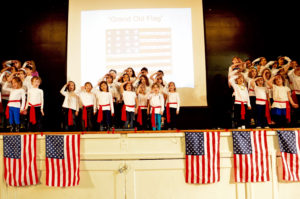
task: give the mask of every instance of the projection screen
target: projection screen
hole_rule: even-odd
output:
[[[204,31],[202,0],[153,0],[149,1],[135,0],[112,0],[108,1],[100,0],[69,0],[68,36],[67,63],[67,79],[75,82],[77,86],[81,86],[88,81],[95,85],[99,79],[105,75],[111,68],[121,72],[128,67],[132,67],[137,74],[142,67],[147,67],[150,75],[158,70],[165,71],[164,80],[176,82],[175,83],[181,99],[181,106],[207,106],[206,93],[206,77]]]

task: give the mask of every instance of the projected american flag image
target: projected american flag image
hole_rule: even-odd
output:
[[[166,73],[170,73],[172,66],[172,53],[171,28],[142,28],[140,29],[110,29],[106,30],[106,67],[109,68],[121,69],[129,67],[137,68],[144,67],[148,67],[151,71],[160,69],[165,71]]]

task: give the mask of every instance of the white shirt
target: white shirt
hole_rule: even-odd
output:
[[[27,92],[31,87],[32,89],[32,85],[31,82],[32,76],[26,76],[26,77],[23,82],[23,86],[27,89],[25,91]]]
[[[120,94],[119,89],[116,83],[110,83],[112,84],[108,84],[109,91],[112,95],[113,99],[120,100],[120,96],[121,98]]]
[[[71,93],[72,92],[65,91],[66,87],[66,85],[61,89],[60,93],[64,96],[65,96],[64,103],[63,101],[62,107],[65,108],[71,109],[74,110],[79,111],[79,99],[77,95],[76,96],[75,92]]]
[[[148,94],[143,94],[139,93],[137,96],[138,102],[138,106],[147,106],[145,107],[141,107],[141,109],[147,109],[148,98]]]
[[[249,78],[248,81],[248,92],[249,96],[256,96],[254,89],[251,85],[251,80],[253,79]]]
[[[289,101],[288,97],[288,93],[290,90],[291,89],[285,86],[277,86],[273,84],[273,97],[274,103],[273,101],[272,108],[286,108],[286,103],[279,103],[274,101],[282,101],[282,102]]]
[[[293,86],[293,90],[295,90],[296,94],[300,94],[300,76],[298,76],[294,73],[294,69],[292,69],[292,70],[288,72],[288,77],[289,75],[290,81],[291,81]]]
[[[135,102],[137,95],[136,97],[136,93],[132,91],[123,91],[123,97],[124,103],[125,105],[134,106],[136,105],[136,100]],[[126,106],[126,111],[130,112],[134,112],[135,110],[135,108],[127,107]]]
[[[88,106],[93,105],[94,111],[95,113],[97,109],[96,108],[96,101],[95,94],[91,92],[82,91],[80,92],[79,93],[79,97],[80,101],[83,106]]]
[[[98,91],[96,92],[97,106],[98,110],[100,107],[100,105],[109,105],[107,106],[102,106],[102,110],[104,111],[105,110],[110,110],[112,114],[114,113],[114,109],[113,102],[112,94],[110,92],[106,92]]]
[[[34,106],[40,104],[41,110],[43,109],[44,103],[43,90],[42,90],[38,88],[32,88],[28,90],[27,95],[27,99],[26,110],[30,104]]]
[[[152,107],[159,107],[160,105],[160,108],[155,108],[155,114],[159,114],[164,111],[164,98],[162,94],[161,93],[155,94],[156,93],[152,93],[150,94],[149,94],[148,98],[151,108],[150,113],[152,113]]]
[[[176,92],[173,93],[169,92],[168,91],[168,96],[166,102],[167,103],[178,103],[176,104],[170,104],[169,107],[172,108],[176,108],[178,112],[180,108],[180,98],[178,93]]]
[[[234,90],[235,96],[235,104],[241,104],[240,100],[241,101],[245,103],[247,103],[248,107],[251,107],[248,91],[246,86],[242,85],[239,85],[235,83],[235,79],[239,76],[234,76],[229,80]]]
[[[25,93],[24,89],[20,88],[21,89],[16,89],[7,87],[8,83],[7,81],[4,85],[3,89],[8,91],[10,92],[9,101],[16,100],[20,100],[20,102],[9,102],[8,105],[9,107],[13,107],[20,108],[22,111],[25,107],[25,102],[26,98],[25,97]]]
[[[1,94],[1,98],[7,100],[9,99],[9,96],[10,92],[6,90],[3,89],[3,87],[5,83],[3,80],[3,78],[6,72],[3,72],[0,77],[0,81],[2,86]],[[11,88],[11,84],[8,84],[7,87],[10,88]],[[0,102],[2,101],[0,98]]]
[[[256,99],[260,99],[267,100],[267,88],[265,87],[256,86],[254,87],[256,98]],[[260,105],[264,105],[267,103],[264,101],[260,101],[256,100],[256,104]]]

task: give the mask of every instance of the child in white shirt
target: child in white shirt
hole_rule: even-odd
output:
[[[76,116],[78,116],[79,112],[79,98],[77,94],[75,93],[76,87],[75,83],[73,81],[69,81],[68,83],[64,85],[60,91],[60,92],[65,98],[62,105],[64,118],[64,130],[69,131],[74,131],[78,130],[78,125],[76,121]]]
[[[8,87],[9,82],[5,82],[3,89],[9,92],[10,92],[9,100],[7,105],[6,112],[6,118],[9,119],[9,122],[11,126],[10,130],[11,132],[16,131],[14,132],[19,132],[20,128],[20,113],[24,111],[25,105],[25,92],[23,88],[22,90],[22,82],[20,78],[18,77],[14,77],[11,82],[12,86],[12,88]]]
[[[96,96],[98,112],[97,121],[100,125],[100,131],[107,130],[109,130],[111,126],[111,118],[114,114],[114,108],[112,95],[109,91],[108,85],[107,82],[103,81],[101,83],[100,81],[99,87],[100,91],[98,90],[95,92]]]
[[[158,83],[154,83],[152,86],[152,92],[153,93],[149,94],[148,99],[149,100],[147,113],[150,114],[151,114],[151,118],[152,128],[154,130],[161,130],[161,116],[163,115],[164,109],[164,96],[158,91],[160,91],[160,87]]]
[[[42,125],[41,120],[42,122],[42,116],[44,116],[44,110],[43,112],[44,102],[44,97],[43,90],[39,89],[39,86],[41,82],[41,78],[36,76],[31,79],[32,88],[28,89],[27,96],[26,110],[27,110],[29,106],[28,123],[28,131],[34,132],[38,131],[38,132],[42,131]]]

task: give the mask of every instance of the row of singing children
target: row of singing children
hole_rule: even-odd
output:
[[[81,124],[82,130],[107,130],[116,125],[116,121],[122,121],[122,128],[134,128],[136,123],[139,129],[147,129],[149,114],[151,119],[151,126],[153,130],[161,130],[161,118],[164,113],[165,107],[165,100],[167,107],[166,112],[167,120],[169,123],[169,128],[175,128],[177,114],[179,114],[180,99],[173,82],[169,83],[169,93],[165,99],[164,95],[160,92],[160,87],[158,83],[153,83],[151,87],[151,91],[147,92],[147,87],[143,84],[139,85],[135,92],[134,87],[130,81],[124,82],[120,85],[120,98],[121,102],[114,101],[113,95],[110,90],[109,85],[106,81],[101,81],[99,84],[99,89],[93,87],[90,82],[85,83],[84,87],[79,92],[75,91],[75,83],[70,80],[61,90],[61,94],[65,96],[65,98],[62,106],[64,111],[65,125],[65,130],[79,130]],[[76,119],[79,118],[80,122]]]
[[[268,125],[273,124],[277,127],[285,127],[291,120],[291,111],[290,104],[297,110],[298,106],[292,98],[291,94],[291,90],[289,86],[285,86],[290,82],[295,88],[300,82],[300,68],[296,66],[294,69],[289,62],[283,69],[279,69],[277,74],[272,75],[270,69],[266,68],[262,71],[262,76],[258,76],[257,69],[252,67],[248,70],[246,78],[242,67],[234,67],[229,76],[230,80],[229,81],[234,90],[234,118],[237,126],[244,129],[247,124],[247,121],[251,121],[250,124],[256,123],[256,127],[268,127]],[[269,111],[270,104],[272,105],[271,115]],[[287,72],[288,72],[289,80],[285,78]],[[248,110],[247,112],[245,106],[247,104]],[[290,71],[287,70],[292,67]]]
[[[129,67],[121,73],[118,74],[115,70],[111,69],[108,74],[107,74],[97,82],[99,83],[102,81],[106,81],[108,84],[110,91],[113,95],[114,101],[120,102],[121,100],[120,95],[121,97],[121,92],[120,88],[121,84],[125,82],[129,82],[133,84],[134,90],[137,90],[137,87],[141,84],[145,85],[146,89],[146,93],[151,91],[151,85],[154,83],[158,83],[160,88],[160,92],[167,92],[167,83],[164,79],[163,81],[164,72],[160,70],[154,73],[149,77],[148,76],[148,69],[145,67],[141,69],[137,76],[136,76],[134,71],[133,68]]]
[[[43,110],[44,104],[44,97],[43,90],[40,89],[39,86],[41,82],[41,78],[37,76],[32,77],[31,74],[32,69],[30,66],[26,66],[25,69],[19,69],[18,71],[6,70],[2,71],[0,78],[1,86],[1,101],[3,118],[2,121],[4,130],[8,130],[12,132],[16,132],[20,131],[21,123],[24,127],[25,131],[42,131],[42,117],[44,114]]]

